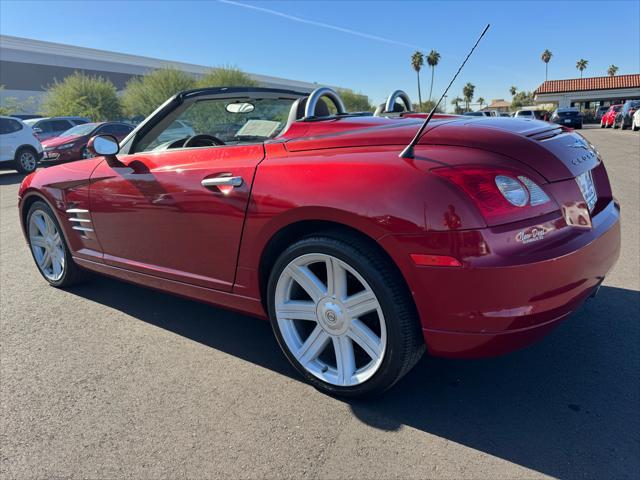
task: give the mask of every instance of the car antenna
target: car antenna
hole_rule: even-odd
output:
[[[417,132],[409,144],[404,149],[399,156],[402,158],[414,158],[414,148],[439,105],[456,79],[458,75],[477,46],[491,25],[487,24],[472,48],[468,54],[438,101],[434,106]]]

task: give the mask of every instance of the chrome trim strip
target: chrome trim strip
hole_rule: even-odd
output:
[[[92,232],[95,231],[91,228],[78,226],[73,226],[72,229],[80,231],[88,232]]]
[[[74,222],[79,222],[83,223],[87,222],[90,223],[91,221],[90,219],[78,218],[72,218],[74,217],[70,218],[69,217],[69,221]]]
[[[68,209],[67,208],[66,213],[76,214],[74,213],[89,213],[89,210],[76,208],[71,208],[73,209]]]

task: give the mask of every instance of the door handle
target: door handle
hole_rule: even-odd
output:
[[[210,178],[206,178],[201,181],[202,186],[207,188],[224,186],[231,187],[238,187],[242,186],[243,182],[243,178],[240,176],[232,176],[228,173],[227,175]]]

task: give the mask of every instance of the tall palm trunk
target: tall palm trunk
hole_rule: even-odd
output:
[[[434,78],[435,66],[432,66],[431,69],[432,69],[431,82],[429,96],[429,100],[431,103]]]
[[[548,79],[548,62],[545,62],[545,81],[549,80]]]
[[[419,71],[417,71],[417,82],[418,90],[419,106],[418,111],[421,111],[422,104],[421,95],[420,79],[419,75]]]

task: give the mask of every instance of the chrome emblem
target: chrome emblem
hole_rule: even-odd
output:
[[[591,150],[589,144],[583,139],[579,139],[574,142],[574,143],[569,145],[569,147],[574,148],[584,148],[584,149],[589,151]]]
[[[538,225],[518,232],[515,238],[517,242],[525,244],[542,240],[546,237],[544,236],[551,230],[542,225]]]

